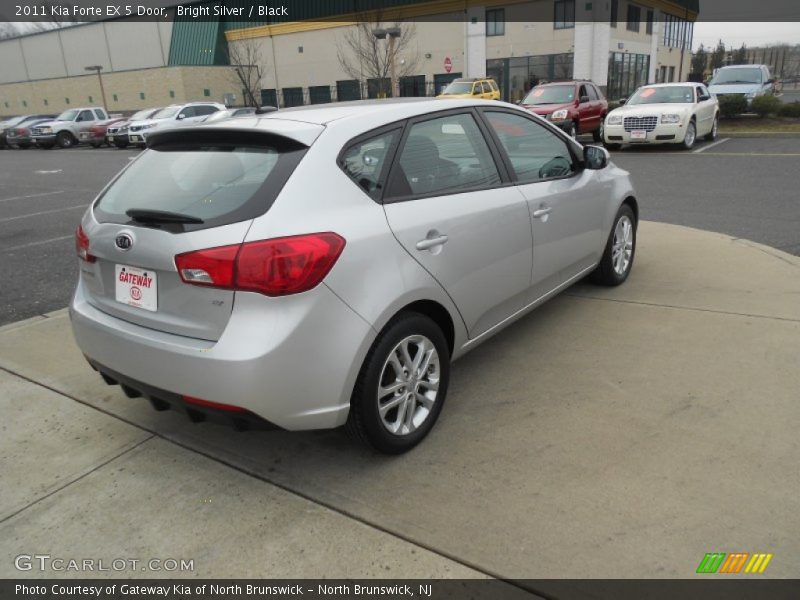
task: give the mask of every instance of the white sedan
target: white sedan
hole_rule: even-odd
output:
[[[691,149],[700,135],[710,141],[715,139],[718,131],[719,107],[716,96],[711,95],[706,86],[700,83],[669,83],[643,86],[637,90],[623,106],[612,111],[607,115],[604,125],[604,142],[609,149],[617,149],[623,144],[680,144],[687,149]]]

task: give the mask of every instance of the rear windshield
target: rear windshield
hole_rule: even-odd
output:
[[[147,150],[121,174],[98,200],[94,207],[96,217],[100,222],[131,223],[131,218],[125,213],[132,209],[170,212],[203,220],[202,224],[187,225],[182,230],[191,230],[231,223],[255,217],[265,212],[300,159],[297,150],[283,151],[278,147],[228,144],[200,145],[163,145]]]
[[[444,89],[443,94],[471,94],[473,89],[473,82],[452,82]]]

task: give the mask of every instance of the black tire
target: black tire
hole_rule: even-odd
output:
[[[696,125],[695,121],[690,121],[687,127],[687,131],[684,140],[681,144],[682,148],[687,150],[691,150],[694,146],[696,142]],[[691,131],[692,135],[689,135]]]
[[[718,136],[718,130],[719,116],[715,114],[714,123],[711,132],[705,135],[704,138],[707,141],[715,141]]]
[[[99,149],[104,144],[100,143],[91,143],[92,148]]]
[[[53,145],[55,144],[47,142],[49,143],[38,143],[35,145],[39,148],[44,149],[51,149],[55,146]]]
[[[128,147],[129,143],[127,142],[116,142],[115,140],[114,145],[115,147],[119,149],[124,149]]]
[[[56,138],[56,142],[60,148],[64,149],[73,147],[76,141],[73,135],[67,131],[63,131],[58,134]]]
[[[616,151],[621,149],[622,145],[618,143],[612,143],[604,142],[604,145],[607,150],[612,150]]]
[[[573,121],[570,125],[566,131],[567,134],[574,139],[576,139],[578,134],[578,128],[577,124]]]
[[[406,312],[397,316],[386,325],[373,344],[364,361],[353,391],[350,410],[345,429],[352,438],[374,449],[387,454],[398,454],[408,451],[424,439],[433,427],[441,411],[446,397],[450,370],[450,354],[448,344],[441,329],[429,317],[413,312]],[[390,432],[381,420],[378,408],[378,387],[390,354],[405,338],[415,335],[425,336],[434,346],[439,357],[438,386],[435,399],[428,415],[412,433],[398,434]]]
[[[20,149],[28,149],[30,148],[32,144],[29,142],[24,142],[26,143],[21,143],[17,144],[17,147]]]
[[[605,115],[603,115],[600,125],[597,129],[593,131],[593,140],[596,142],[604,142],[604,126],[603,124],[605,119]]]
[[[628,277],[633,266],[635,256],[637,237],[637,222],[633,209],[627,204],[623,204],[620,208],[614,220],[602,258],[596,269],[591,273],[590,277],[591,281],[599,285],[612,286],[617,286],[623,283]],[[615,270],[612,257],[615,232],[618,224],[623,217],[627,218],[632,225],[632,239],[633,243],[629,262],[623,273],[619,273]]]

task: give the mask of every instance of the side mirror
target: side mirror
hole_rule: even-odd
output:
[[[585,147],[583,152],[584,158],[584,163],[587,169],[598,170],[604,169],[608,166],[610,159],[610,154],[606,149],[599,146],[594,146],[590,145]]]
[[[581,96],[579,100],[579,101],[581,104],[589,102],[590,100],[589,96]]]
[[[177,116],[177,120],[182,120],[186,118],[186,115],[184,114],[180,114]]]
[[[619,100],[620,105],[624,105],[627,103],[628,99],[627,97],[624,97]]]

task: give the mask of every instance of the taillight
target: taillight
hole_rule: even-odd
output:
[[[345,246],[345,240],[336,233],[327,232],[251,242],[238,245],[221,247],[182,254],[175,257],[176,265],[182,280],[190,284],[257,292],[270,296],[280,296],[304,292],[317,286],[332,268]]]
[[[245,409],[238,406],[214,402],[201,399],[189,396],[183,395],[182,399],[185,403],[203,407],[232,412],[249,412]]]
[[[96,262],[96,257],[89,253],[89,239],[82,227],[82,225],[79,225],[76,231],[76,237],[75,242],[76,246],[76,250],[78,257],[87,262],[92,263]]]

